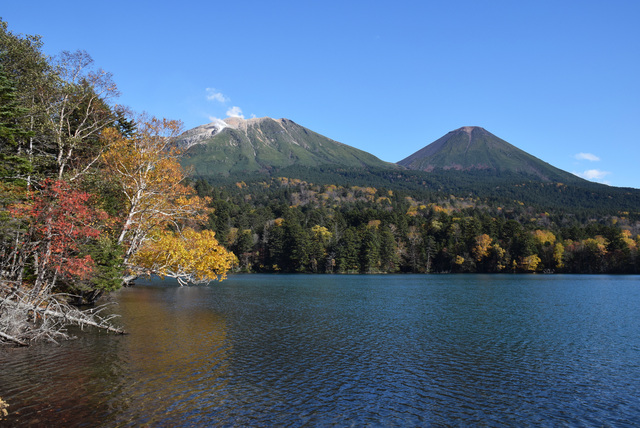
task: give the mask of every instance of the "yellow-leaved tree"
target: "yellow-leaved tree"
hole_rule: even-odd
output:
[[[188,283],[207,283],[215,279],[223,280],[227,271],[237,262],[236,256],[217,243],[214,231],[206,230],[199,232],[190,228],[186,228],[180,232],[163,231],[159,232],[145,243],[131,258],[131,263],[161,277],[169,277],[176,278],[181,285]]]
[[[114,129],[105,130],[102,137],[108,148],[103,157],[106,175],[121,195],[125,205],[121,209],[121,222],[117,241],[124,249],[124,264],[129,270],[125,280],[131,280],[141,273],[150,273],[177,278],[181,284],[192,281],[200,282],[223,277],[231,265],[234,256],[218,244],[213,233],[208,231],[198,232],[186,227],[206,219],[208,198],[199,198],[192,187],[185,185],[186,174],[177,160],[183,152],[176,144],[176,139],[181,131],[182,124],[178,121],[141,116],[136,122],[136,129],[132,136],[126,137]],[[206,251],[212,252],[205,257],[201,255]],[[195,262],[192,257],[200,257]]]
[[[523,271],[528,272],[536,272],[540,264],[541,260],[537,255],[529,255],[531,256],[521,257],[519,266]]]
[[[483,234],[475,237],[476,246],[473,247],[472,251],[475,258],[478,263],[488,256],[491,248],[492,239],[488,234]]]

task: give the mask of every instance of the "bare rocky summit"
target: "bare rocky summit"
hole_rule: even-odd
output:
[[[323,165],[363,168],[375,167],[397,169],[397,165],[382,161],[373,155],[342,143],[338,142],[305,128],[286,118],[274,119],[268,117],[247,119],[233,117],[222,120],[218,120],[186,131],[178,140],[178,144],[187,150],[182,162],[186,166],[193,167],[197,176],[228,175],[232,173],[269,172],[288,167],[317,167]]]

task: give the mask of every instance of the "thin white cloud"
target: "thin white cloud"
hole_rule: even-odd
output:
[[[605,171],[594,169],[590,169],[592,170],[587,170],[581,173],[576,173],[576,176],[577,175],[588,180],[595,180],[599,181],[611,173],[607,171]]]
[[[244,116],[240,107],[234,106],[230,108],[229,108],[226,113],[228,117],[235,117],[239,118],[244,119]]]
[[[226,97],[220,92],[213,88],[206,88],[206,96],[207,100],[212,101],[216,101],[222,103],[228,102],[230,100]]]
[[[212,123],[216,125],[221,129],[228,126],[222,119],[213,116],[209,116],[210,123]]]
[[[579,160],[598,161],[600,161],[600,158],[597,156],[593,154],[589,153],[579,153],[574,156],[574,157]]]

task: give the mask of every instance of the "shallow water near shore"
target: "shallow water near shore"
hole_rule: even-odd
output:
[[[124,337],[92,331],[78,332],[79,339],[57,345],[41,344],[29,348],[0,348],[0,397],[10,404],[8,417],[0,425],[17,426],[391,426],[469,425],[508,426],[521,425],[638,426],[640,417],[640,276],[488,275],[380,275],[352,276],[306,275],[236,275],[208,286],[178,287],[175,282],[154,280],[115,293],[113,311],[122,315],[118,322],[131,333]]]

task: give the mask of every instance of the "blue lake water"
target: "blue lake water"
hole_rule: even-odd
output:
[[[11,405],[9,418],[0,424],[24,426],[528,426],[640,426],[640,276],[446,275],[315,276],[311,275],[238,275],[210,286],[180,287],[169,281],[152,281],[114,293],[114,311],[122,315],[118,322],[131,333],[123,337],[90,331],[80,332],[79,339],[60,344],[0,349],[0,396]]]

